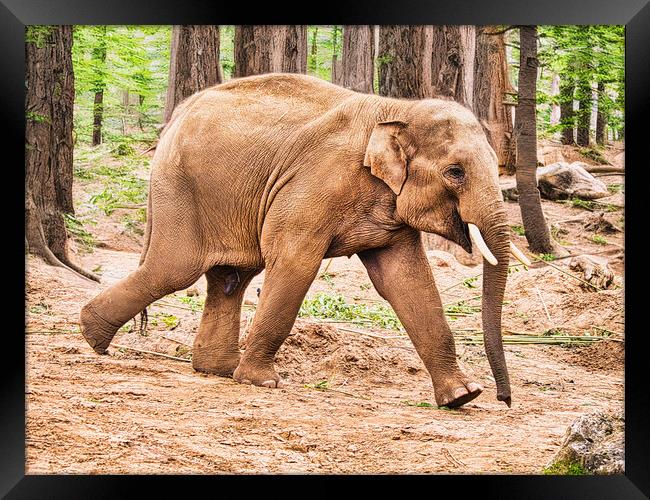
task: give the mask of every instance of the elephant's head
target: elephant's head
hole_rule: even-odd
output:
[[[364,164],[370,167],[372,174],[384,181],[396,196],[396,217],[402,222],[421,231],[435,233],[457,243],[470,253],[474,244],[484,257],[482,312],[485,348],[497,386],[497,399],[510,405],[511,399],[508,374],[501,337],[501,313],[510,253],[514,247],[510,243],[506,214],[498,179],[497,158],[475,116],[466,108],[452,101],[436,100],[424,100],[413,104],[410,112],[400,121],[388,121],[375,124],[367,147]],[[519,258],[527,259],[516,249]]]

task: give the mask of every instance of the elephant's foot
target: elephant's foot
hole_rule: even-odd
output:
[[[235,353],[229,353],[214,355],[214,352],[200,350],[195,347],[193,351],[192,360],[193,369],[200,372],[208,373],[223,377],[232,377],[233,373],[239,364],[240,360],[240,356],[239,352]]]
[[[81,309],[79,324],[81,332],[88,344],[99,354],[105,354],[107,349],[120,326],[114,325],[100,317],[95,311],[91,304],[88,304]]]
[[[451,408],[456,408],[465,404],[479,396],[484,388],[479,384],[470,380],[462,374],[452,378],[448,378],[442,383],[438,385],[434,385],[436,403],[440,406],[445,406]]]
[[[272,363],[266,364],[259,364],[244,360],[242,360],[236,369],[233,374],[233,379],[239,383],[248,384],[273,388],[282,387],[282,382],[279,376],[274,369]]]

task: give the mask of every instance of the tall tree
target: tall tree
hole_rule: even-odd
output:
[[[514,128],[516,137],[517,149],[516,181],[519,194],[519,203],[526,236],[531,251],[538,253],[553,253],[554,249],[550,239],[549,229],[542,210],[536,175],[537,163],[536,85],[538,64],[537,51],[537,26],[521,26],[520,31],[520,53],[518,87],[518,103],[516,111]]]
[[[385,96],[421,99],[432,96],[431,60],[432,56],[433,27],[428,25],[407,26],[403,25],[386,25],[380,27],[378,64],[379,68],[379,94]]]
[[[66,267],[99,282],[97,277],[72,263],[68,255],[67,236],[64,216],[74,214],[72,194],[73,166],[73,121],[74,79],[71,54],[73,35],[72,26],[28,26],[26,33],[25,57],[26,67],[26,134],[25,157],[26,179],[26,240],[28,251],[43,258],[48,264]]]
[[[178,25],[173,27],[172,36],[169,82],[163,121],[168,122],[176,106],[183,100],[196,92],[221,82],[222,72],[219,68],[219,47],[220,39],[218,26],[212,25]]]
[[[305,25],[290,25],[286,26],[272,25],[237,25],[235,28],[234,47],[235,71],[233,76],[240,77],[273,72],[284,72],[305,73],[307,68],[307,29]]]
[[[95,27],[99,31],[97,44],[93,49],[92,57],[94,63],[95,71],[93,83],[94,98],[93,109],[93,122],[92,145],[96,146],[102,143],[102,130],[104,91],[106,87],[105,67],[107,50],[107,40],[106,34],[107,28],[105,25]]]
[[[605,92],[605,84],[603,81],[599,81],[597,85],[597,93],[598,97],[597,104],[597,110],[596,133],[595,138],[597,144],[602,146],[606,144],[607,108],[608,98]]]
[[[339,25],[333,25],[331,30],[332,38],[332,51],[331,74],[331,81],[338,85],[342,85],[343,76],[343,72],[342,68],[343,64],[342,60],[339,59],[339,50],[340,41],[339,43],[341,28]]]
[[[345,87],[359,92],[368,93],[373,93],[374,61],[374,28],[370,25],[346,25],[343,29],[342,70],[342,77],[341,84]]]
[[[507,104],[508,97],[515,92],[510,82],[506,57],[504,36],[502,28],[495,26],[479,26],[476,31],[476,54],[474,71],[473,110],[486,131],[487,138],[497,155],[499,163],[506,171],[514,173],[515,161],[515,154],[512,140],[512,106]]]
[[[571,145],[575,144],[574,107],[574,90],[575,84],[572,76],[567,73],[560,76],[560,89],[559,93],[560,107],[561,143],[567,145]]]
[[[474,26],[464,25],[445,25],[441,26],[433,26],[432,69],[432,82],[434,95],[448,96],[471,109],[473,105],[475,53],[476,49],[476,32]]]
[[[576,143],[580,146],[589,146],[590,140],[590,125],[592,109],[592,90],[591,83],[589,79],[587,68],[583,66],[581,75],[576,90],[576,96],[578,101],[577,120],[577,126]]]

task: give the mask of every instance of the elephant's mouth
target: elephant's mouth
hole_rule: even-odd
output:
[[[467,253],[472,253],[472,242],[471,242],[468,224],[462,220],[458,212],[455,208],[452,213],[451,222],[450,226],[451,226],[450,234],[445,237],[462,247]]]

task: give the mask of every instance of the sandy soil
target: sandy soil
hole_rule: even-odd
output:
[[[287,384],[281,390],[239,385],[230,379],[195,373],[187,359],[200,317],[183,290],[154,304],[149,311],[149,327],[144,336],[131,322],[117,334],[108,356],[96,356],[77,331],[77,311],[90,298],[137,267],[140,241],[131,234],[124,234],[117,223],[120,211],[91,229],[104,244],[90,253],[79,252],[75,257],[86,269],[102,269],[102,284],[93,283],[31,257],[28,262],[27,299],[27,473],[279,473],[302,472],[333,473],[540,473],[557,449],[567,426],[579,415],[596,409],[617,410],[623,406],[624,357],[622,272],[623,268],[622,233],[606,234],[607,244],[598,244],[580,222],[563,221],[590,213],[565,203],[542,202],[548,220],[564,231],[557,236],[568,252],[605,255],[616,275],[613,288],[597,292],[582,289],[578,280],[544,264],[510,274],[503,317],[504,331],[539,333],[557,328],[574,335],[611,333],[611,339],[586,346],[532,345],[506,345],[506,356],[511,377],[514,404],[510,409],[495,400],[495,386],[481,345],[465,345],[461,330],[480,329],[480,312],[450,319],[451,328],[457,332],[457,355],[462,368],[486,387],[483,395],[458,410],[415,405],[434,402],[431,381],[405,333],[301,317],[277,356],[276,368]],[[468,304],[480,305],[481,267],[465,267],[447,252],[429,251],[430,261],[445,304],[465,299]],[[320,291],[343,294],[349,302],[369,304],[385,303],[372,288],[359,259],[333,259],[326,276],[316,279],[308,296]],[[264,279],[262,274],[248,287],[241,327],[243,340]],[[517,204],[507,203],[511,225],[522,224]],[[166,354],[174,359],[117,348],[114,344]],[[623,194],[619,192],[601,202],[623,206]],[[620,224],[622,210],[605,213],[614,224]],[[609,184],[623,184],[623,176],[602,178]],[[205,296],[205,278],[196,283],[200,298]],[[552,263],[570,273],[567,258]],[[526,240],[513,232],[513,240],[523,249]],[[472,289],[461,282],[477,276]],[[327,380],[327,390],[316,388]]]

